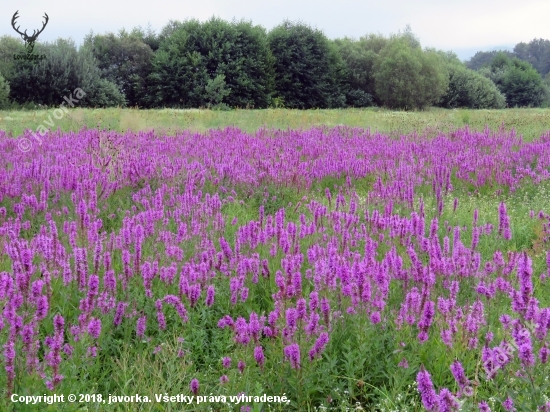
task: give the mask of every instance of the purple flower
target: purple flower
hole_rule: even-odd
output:
[[[289,360],[292,368],[295,369],[300,369],[300,349],[299,344],[295,343],[285,347],[283,352],[284,352],[285,357]]]
[[[224,357],[222,360],[222,364],[224,368],[230,368],[231,364],[232,361],[230,357]]]
[[[210,307],[213,305],[214,301],[215,293],[215,289],[214,285],[210,285],[207,290],[206,301],[206,306]]]
[[[174,295],[166,295],[164,299],[162,300],[166,303],[169,304],[175,308],[179,316],[183,322],[187,322],[188,320],[187,312],[184,305],[178,297]],[[159,313],[161,313],[162,307],[157,305],[157,309],[159,310]],[[160,319],[159,322],[160,324]]]
[[[298,314],[295,308],[288,308],[286,312],[286,324],[288,328],[292,331],[296,328],[296,323],[298,318]]]
[[[427,411],[435,411],[439,410],[439,398],[436,393],[432,383],[430,374],[422,367],[417,376],[418,391],[420,392],[423,404]]]
[[[469,385],[469,381],[466,376],[462,365],[461,364],[458,360],[456,360],[451,364],[450,368],[453,375],[461,390],[465,387]]]
[[[227,375],[222,375],[220,378],[220,384],[222,384],[222,385],[228,382],[229,381],[229,377],[228,379]]]
[[[310,361],[311,361],[321,353],[325,348],[329,341],[329,337],[328,333],[324,332],[320,334],[313,347],[309,352],[309,357]]]
[[[516,410],[514,406],[514,402],[513,402],[512,398],[508,397],[502,404],[503,408],[507,411],[512,412]]]
[[[157,317],[159,328],[159,329],[164,330],[166,329],[166,322],[165,317],[162,310],[162,300],[158,299],[155,304],[155,305],[157,309]]]
[[[542,347],[539,352],[539,357],[540,361],[542,364],[546,364],[548,360],[549,354],[550,356],[550,351],[546,345]]]
[[[101,320],[96,318],[92,318],[89,323],[88,326],[88,332],[91,337],[95,339],[98,339],[100,335],[101,331]]]
[[[145,331],[146,327],[146,320],[147,320],[146,316],[143,316],[139,318],[137,322],[136,331],[137,336],[143,338],[144,336]]]
[[[235,338],[236,342],[245,345],[250,341],[249,328],[248,324],[247,323],[245,318],[239,317],[236,322],[235,325],[236,334]]]
[[[310,293],[309,298],[309,305],[310,313],[315,311],[318,308],[319,304],[319,300],[318,293],[315,291],[314,291]],[[550,268],[550,263],[549,266]]]
[[[478,404],[480,412],[491,412],[491,410],[487,402],[483,401]]]
[[[522,344],[519,348],[519,352],[518,356],[524,365],[531,366],[535,365],[535,357],[533,353],[533,350],[532,345],[530,339],[529,340],[529,341]]]
[[[126,307],[128,306],[128,303],[124,302],[119,302],[116,310],[113,322],[116,327],[120,325],[122,321]]]
[[[330,324],[330,306],[329,301],[326,297],[321,300],[321,311],[326,325],[329,326]]]
[[[241,374],[243,373],[246,366],[245,362],[243,360],[239,360],[238,365],[238,369]]]
[[[195,378],[191,380],[190,384],[190,388],[191,392],[195,395],[198,395],[199,389],[199,381]]]
[[[256,361],[262,369],[265,361],[265,358],[262,346],[256,346],[254,350],[254,357]]]
[[[310,336],[316,332],[320,318],[320,316],[316,313],[311,313],[308,323],[304,326],[304,331],[306,332],[307,336]]]
[[[440,407],[439,411],[444,412],[449,412],[458,411],[460,407],[460,404],[454,395],[446,388],[442,388],[439,394]]]

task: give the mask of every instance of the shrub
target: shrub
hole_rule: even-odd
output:
[[[304,24],[285,21],[282,25],[275,27],[268,35],[269,46],[274,58],[275,76],[275,87],[277,95],[283,99],[286,107],[306,109],[315,108],[327,108],[344,107],[346,100],[346,80],[347,74],[345,65],[335,46],[331,44],[323,33]]]
[[[452,63],[448,65],[449,75],[449,87],[446,93],[442,97],[438,105],[445,108],[461,108],[484,109],[498,109],[506,107],[506,100],[504,96],[493,82],[481,74],[467,68],[460,63]]]
[[[548,90],[539,74],[530,63],[521,60],[517,58],[509,58],[505,53],[498,53],[492,60],[490,65],[481,69],[480,73],[493,81],[502,93],[506,96],[506,100],[509,107],[527,107],[540,106],[547,98],[548,94]]]
[[[29,102],[50,106],[57,106],[63,103],[63,96],[69,96],[77,88],[82,89],[86,94],[83,100],[79,101],[79,106],[98,106],[99,107],[125,105],[125,98],[115,85],[101,78],[97,63],[88,49],[77,50],[72,40],[58,39],[55,43],[36,44],[35,51],[37,55],[45,54],[46,58],[35,63],[24,60],[16,60],[16,69],[10,82],[11,96],[17,103],[22,104]]]
[[[419,47],[412,47],[410,43],[401,38],[394,38],[380,52],[379,57],[374,66],[374,75],[377,95],[386,107],[410,110],[415,109],[422,109],[438,102],[448,88],[449,76],[443,60],[437,53],[430,51],[423,52]]]
[[[8,83],[0,73],[0,109],[4,109],[9,103],[8,97],[9,97],[10,92],[10,88]]]
[[[213,18],[204,24],[193,19],[183,23],[171,22],[160,35],[161,41],[159,50],[155,54],[152,73],[149,77],[152,83],[150,100],[156,104],[175,105],[186,107],[199,107],[212,103],[211,98],[213,84],[221,84],[218,79],[223,76],[228,93],[223,93],[222,102],[233,107],[251,107],[266,108],[269,104],[273,87],[273,60],[269,51],[265,29],[243,21],[230,23]],[[208,97],[204,93],[208,85],[210,91]]]
[[[89,49],[96,60],[101,73],[101,77],[115,84],[126,99],[129,106],[147,106],[146,98],[147,90],[147,77],[151,72],[152,67],[151,63],[154,54],[151,48],[140,39],[138,34],[129,35],[122,30],[118,37],[111,33],[104,35],[95,35],[89,34],[85,39],[83,48]]]

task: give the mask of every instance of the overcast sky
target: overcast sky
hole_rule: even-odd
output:
[[[21,31],[28,29],[29,34],[40,27],[44,12],[48,13],[50,20],[44,32],[40,34],[38,42],[52,41],[59,37],[72,38],[79,46],[85,35],[92,30],[96,33],[117,32],[123,27],[129,30],[137,25],[146,28],[148,24],[158,33],[170,19],[182,21],[190,17],[203,21],[215,16],[226,20],[241,19],[249,20],[269,30],[286,19],[304,22],[323,31],[330,38],[349,36],[357,38],[369,33],[380,33],[387,35],[404,29],[408,23],[421,42],[422,46],[454,51],[463,59],[469,58],[479,50],[491,50],[497,48],[512,48],[518,42],[528,42],[534,38],[550,39],[550,0],[454,0],[449,2],[438,0],[209,0],[94,0],[90,1],[58,0],[2,0],[0,4],[0,35],[18,36],[11,26],[11,17],[19,9],[18,23]]]

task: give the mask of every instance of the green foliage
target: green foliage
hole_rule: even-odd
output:
[[[539,106],[547,98],[548,90],[544,85],[538,72],[528,63],[515,59],[513,62],[504,79],[503,85],[509,105],[515,107],[528,107]]]
[[[8,83],[4,78],[0,72],[0,109],[3,109],[7,107],[9,102],[8,99],[10,92],[10,88]]]
[[[188,108],[205,106],[203,95],[204,89],[208,81],[208,75],[206,65],[206,57],[192,48],[193,33],[197,34],[193,37],[199,37],[200,23],[195,20],[190,20],[175,28],[169,37],[162,41],[159,49],[155,54],[153,61],[153,69],[150,77],[150,90],[148,98],[151,104],[157,106],[163,105],[167,106]]]
[[[538,72],[542,76],[544,76],[550,72],[550,40],[540,38],[538,39],[534,39],[528,43],[518,43],[514,48],[514,55],[518,58],[531,64]]]
[[[437,102],[447,90],[449,79],[448,73],[443,60],[438,54],[432,51],[423,51],[419,48],[411,46],[410,42],[400,38],[393,38],[380,52],[374,67],[374,73],[377,95],[388,108],[410,109],[423,109]]]
[[[159,36],[155,33],[150,24],[149,23],[146,31],[140,26],[133,28],[130,34],[130,36],[134,37],[140,40],[145,44],[149,46],[153,52],[157,50],[160,46],[160,41]]]
[[[443,96],[437,106],[448,108],[462,108],[485,109],[500,109],[506,107],[506,101],[504,96],[492,81],[479,73],[469,69],[453,54],[448,54],[444,56],[449,74],[449,87],[447,91]]]
[[[153,84],[152,88],[151,101],[156,104],[175,105],[186,107],[200,107],[210,103],[209,96],[204,95],[205,88],[211,81],[219,76],[225,76],[225,82],[230,93],[224,95],[223,102],[232,107],[253,107],[264,108],[269,105],[273,84],[272,58],[270,54],[264,29],[243,21],[230,23],[213,18],[203,24],[195,20],[190,20],[183,23],[171,22],[160,35],[161,43],[153,61],[153,71],[149,77]]]
[[[360,89],[350,90],[346,95],[346,102],[349,107],[369,107],[374,105],[373,96]]]
[[[482,68],[479,72],[493,81],[502,93],[506,96],[506,100],[509,107],[529,107],[540,106],[544,101],[548,99],[548,88],[543,82],[538,72],[534,69],[532,65],[517,58],[510,58],[504,53],[497,53],[494,57],[489,66]]]
[[[306,109],[315,108],[335,108],[344,106],[346,99],[346,82],[347,72],[346,67],[337,49],[326,37],[323,33],[304,24],[287,21],[276,27],[268,35],[269,46],[274,57],[275,63],[275,87],[277,95],[284,99],[286,107]]]
[[[210,79],[205,87],[205,97],[208,102],[208,107],[212,107],[213,105],[217,105],[221,104],[222,100],[230,94],[230,90],[226,86],[225,75],[217,75],[214,79]]]
[[[376,101],[375,94],[375,84],[373,74],[373,65],[377,58],[380,43],[385,43],[388,41],[384,37],[372,35],[368,37],[363,37],[357,41],[349,38],[339,39],[333,40],[347,67],[347,80],[350,86],[350,90],[346,96],[348,105],[355,107],[364,107],[373,105]]]
[[[473,70],[478,70],[484,67],[489,66],[497,54],[503,54],[511,58],[511,57],[515,56],[511,52],[507,51],[493,51],[485,52],[481,51],[477,52],[470,60],[465,63],[467,67]]]
[[[152,69],[151,62],[154,54],[151,48],[141,40],[138,34],[130,35],[122,31],[118,37],[111,33],[95,36],[91,33],[85,37],[83,49],[89,49],[93,55],[97,59],[102,78],[116,84],[127,100],[129,106],[146,106],[147,84],[146,80]]]
[[[39,55],[46,55],[45,59],[34,62],[23,60],[17,60],[10,83],[12,99],[21,104],[28,102],[50,106],[57,106],[64,102],[63,96],[69,96],[78,88],[82,89],[87,95],[77,103],[82,107],[92,106],[106,107],[110,106],[125,105],[124,97],[118,90],[115,85],[101,78],[97,63],[92,54],[85,49],[77,51],[73,41],[58,39],[55,43],[36,44],[35,53]]]
[[[14,54],[21,54],[26,53],[24,46],[24,42],[20,39],[11,36],[5,35],[0,38],[0,74],[9,82],[13,77],[15,73],[16,67],[15,69],[16,62],[13,58]]]

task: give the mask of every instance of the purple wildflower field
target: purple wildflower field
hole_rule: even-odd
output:
[[[235,128],[161,135],[154,132],[122,133],[85,129],[79,132],[52,132],[25,153],[18,149],[17,141],[0,130],[0,368],[1,408],[9,408],[12,395],[91,393],[110,395],[146,395],[151,399],[134,410],[171,410],[154,395],[205,396],[204,404],[172,406],[174,410],[251,411],[284,410],[479,411],[550,411],[549,355],[550,301],[549,293],[550,241],[550,132],[528,143],[513,131],[459,129],[433,137],[415,133],[397,138],[359,128],[325,127],[306,130],[259,130],[252,135]],[[285,395],[289,403],[230,402],[230,395]],[[127,410],[125,405],[91,403],[88,410]],[[67,404],[47,410],[71,410]]]

